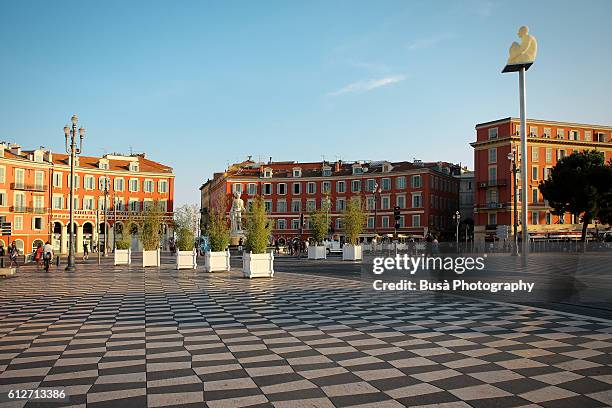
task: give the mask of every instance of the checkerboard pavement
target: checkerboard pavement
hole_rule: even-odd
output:
[[[0,280],[0,395],[11,389],[53,387],[66,389],[68,402],[11,401],[0,406],[177,407],[562,407],[582,408],[612,406],[612,322],[519,306],[455,297],[424,294],[408,298],[390,293],[370,294],[359,281],[292,273],[278,273],[271,279],[246,280],[238,272],[212,273],[88,265],[77,273],[55,272],[48,275],[23,269],[16,278]]]

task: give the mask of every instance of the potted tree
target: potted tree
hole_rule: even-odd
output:
[[[344,232],[348,243],[343,246],[343,260],[349,260],[353,261],[362,259],[362,248],[359,244],[359,237],[365,225],[367,219],[366,214],[362,207],[360,201],[353,199],[349,201],[343,214]]]
[[[153,266],[158,267],[160,266],[160,252],[161,230],[163,213],[156,201],[151,203],[145,207],[143,216],[142,227],[139,231],[140,233],[143,246],[143,267]]]
[[[308,248],[308,259],[326,259],[326,247],[322,244],[327,235],[329,224],[327,213],[327,204],[324,204],[324,208],[317,209],[311,213],[310,220],[312,232],[312,236],[315,242],[314,245],[310,245]]]
[[[117,227],[116,235],[120,235],[120,239],[115,242],[114,259],[114,265],[131,265],[131,238],[129,232],[130,223],[126,225],[120,224],[116,224],[116,227],[120,225],[123,226],[119,232]]]
[[[227,218],[224,211],[225,205],[222,203],[212,208],[210,213],[209,222],[206,231],[209,238],[210,248],[205,254],[205,272],[224,271],[230,271],[230,254],[229,250],[230,238],[230,231]]]
[[[249,278],[258,277],[272,277],[274,273],[273,264],[274,257],[272,252],[266,253],[268,246],[272,226],[267,216],[263,197],[257,196],[247,212],[246,219],[246,234],[245,251],[243,255],[243,272],[244,276]]]
[[[177,247],[176,262],[176,269],[196,269],[197,265],[197,251],[195,247],[196,231],[198,224],[198,206],[194,204],[185,204],[175,210],[174,225],[177,238],[176,243]]]

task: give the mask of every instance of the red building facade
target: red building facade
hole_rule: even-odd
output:
[[[114,243],[115,232],[120,233],[128,217],[139,219],[145,207],[155,202],[165,211],[166,239],[170,236],[173,210],[174,176],[171,168],[146,158],[144,154],[128,155],[111,154],[100,157],[78,156],[75,162],[74,197],[75,220],[74,231],[77,252],[82,252],[85,242],[91,248],[94,243],[107,244],[111,249]],[[28,253],[40,243],[51,241],[57,252],[66,253],[68,248],[70,193],[70,163],[67,154],[57,154],[43,150],[22,150],[18,144],[0,144],[0,221],[11,226],[11,235],[1,235],[0,245],[5,246],[14,240],[21,253]],[[141,243],[135,239],[133,245],[136,250]]]
[[[551,208],[547,205],[538,189],[539,183],[548,177],[549,172],[559,159],[576,151],[595,149],[601,151],[607,161],[612,159],[612,127],[595,125],[527,119],[528,142],[527,162],[528,176],[528,217],[530,234],[535,237],[547,235],[568,236],[578,235],[581,227],[580,222],[576,217],[566,214],[561,217],[551,214]],[[512,163],[508,156],[516,148],[518,155],[517,168],[524,157],[520,149],[519,119],[510,117],[476,125],[476,141],[470,144],[474,149],[475,177],[475,205],[474,214],[476,231],[485,234],[487,224],[490,231],[497,225],[514,225],[513,204]],[[519,174],[517,178],[518,187],[519,217],[520,219],[520,192],[522,187]]]
[[[458,207],[458,180],[451,174],[459,168],[449,163],[397,162],[311,162],[307,163],[287,162],[276,162],[258,163],[248,160],[231,166],[225,172],[216,174],[201,187],[201,204],[204,224],[208,211],[217,203],[223,202],[229,215],[233,194],[239,193],[247,206],[257,196],[261,194],[274,225],[273,234],[275,238],[310,237],[310,229],[308,220],[312,211],[323,207],[325,200],[329,199],[329,217],[333,236],[342,237],[342,213],[348,201],[358,196],[367,211],[367,227],[364,233],[364,238],[395,233],[394,207],[400,207],[400,215],[398,233],[408,236],[422,237],[429,232],[440,232],[453,224],[452,216]]]

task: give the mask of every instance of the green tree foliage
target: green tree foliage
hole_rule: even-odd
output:
[[[364,229],[367,218],[366,214],[359,200],[350,199],[348,202],[342,216],[343,224],[343,229],[346,237],[349,244],[353,245],[357,245],[359,240],[359,236]]]
[[[588,224],[597,218],[604,222],[610,221],[612,198],[612,165],[605,163],[603,153],[595,150],[588,150],[581,152],[575,152],[568,156],[563,158],[554,166],[548,179],[540,183],[539,188],[543,196],[552,208],[555,214],[560,215],[566,212],[582,217],[582,240],[586,242],[586,235]]]
[[[146,251],[150,251],[159,249],[161,240],[161,229],[163,217],[163,212],[155,200],[145,207],[143,215],[142,228],[139,229],[144,250]]]
[[[195,204],[186,204],[177,208],[174,214],[174,223],[175,233],[177,237],[177,246],[180,251],[190,251],[194,249],[196,231],[198,227],[199,213],[199,207]]]
[[[246,237],[245,248],[247,251],[251,251],[255,254],[260,254],[265,253],[269,243],[269,240],[272,228],[272,224],[268,218],[265,208],[264,200],[261,196],[257,196],[253,201],[251,206],[248,210],[246,216]]]
[[[325,200],[324,203],[323,208],[317,209],[310,213],[310,218],[311,228],[313,237],[317,245],[320,245],[326,237],[328,232],[329,226],[329,220],[327,212],[328,210],[328,205]]]
[[[210,212],[209,221],[206,232],[210,241],[210,247],[212,252],[218,252],[225,251],[229,245],[230,241],[230,229],[228,224],[228,220],[224,211],[225,207],[220,205],[212,208]]]

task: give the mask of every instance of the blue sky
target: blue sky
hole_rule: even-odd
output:
[[[0,11],[0,139],[18,142],[29,148],[43,145],[58,151],[63,148],[63,126],[75,112],[88,130],[83,154],[100,155],[106,152],[147,152],[147,156],[175,167],[177,203],[198,202],[198,187],[216,171],[249,155],[262,159],[316,161],[341,159],[442,160],[472,164],[473,156],[468,143],[474,139],[474,124],[518,114],[517,75],[500,73],[519,25],[528,24],[539,43],[538,61],[527,74],[528,117],[612,125],[612,22],[612,2],[606,0],[585,2],[565,1],[512,2],[471,0],[459,1],[92,1],[0,1]]]

